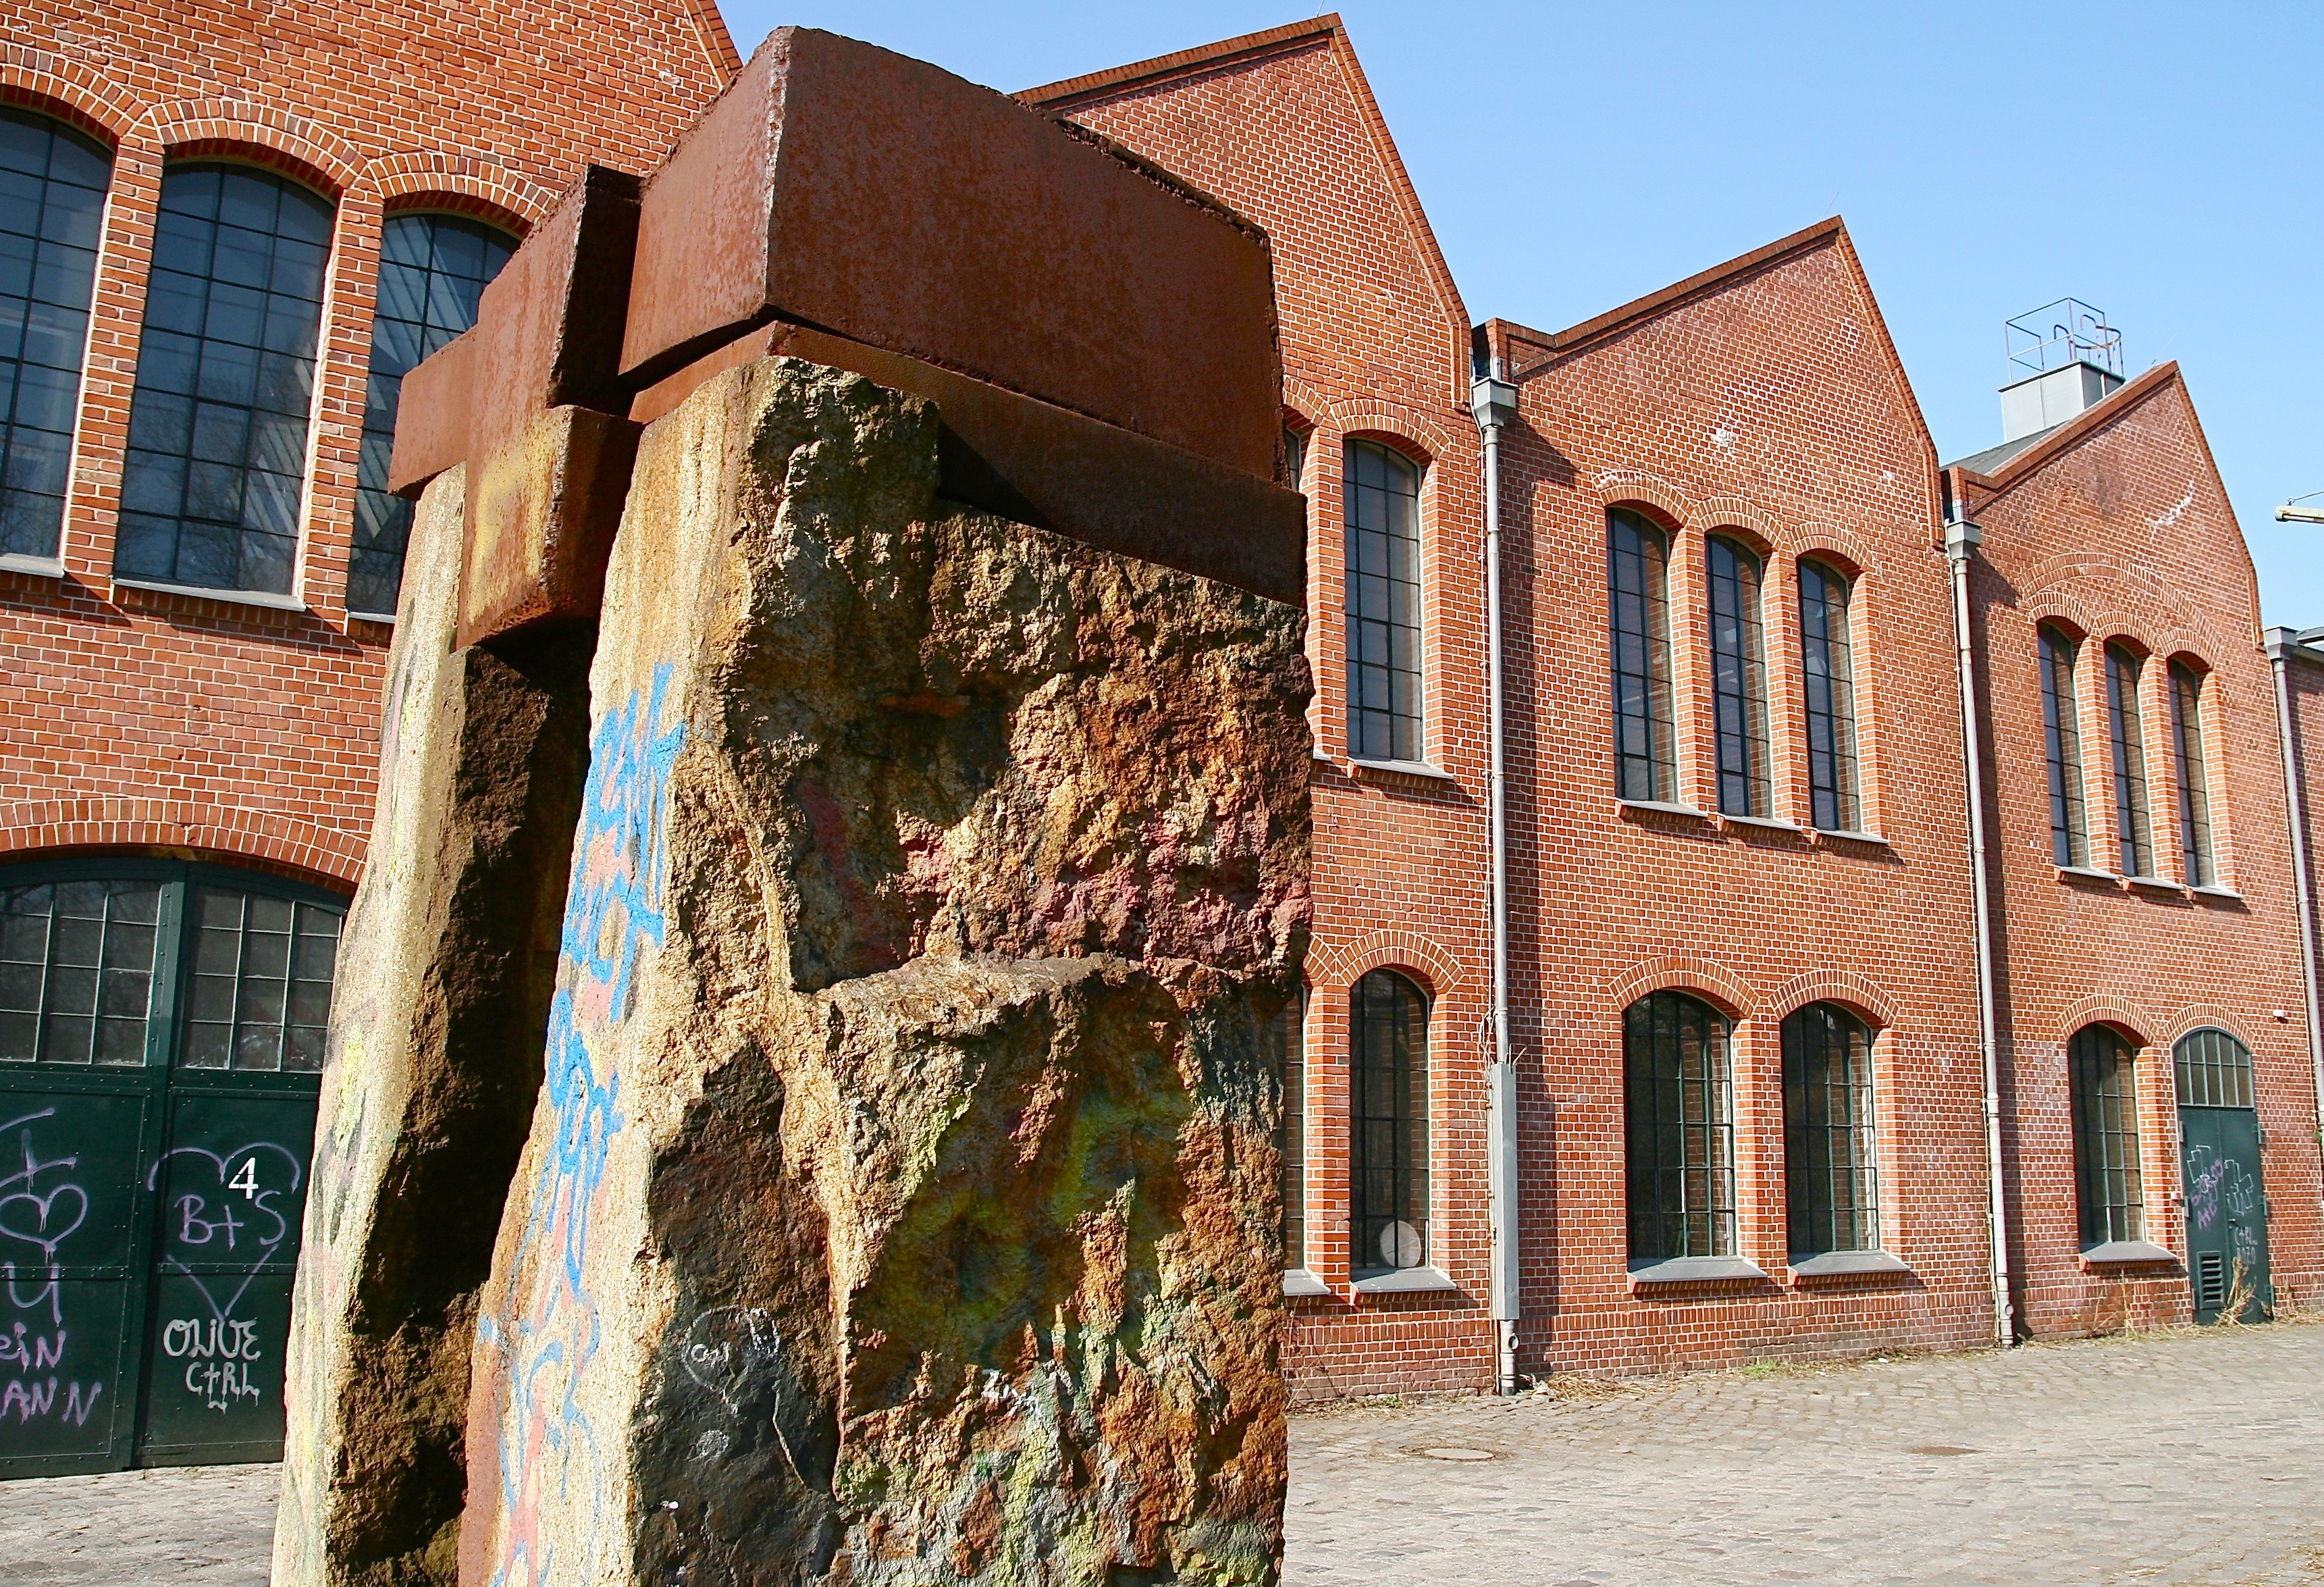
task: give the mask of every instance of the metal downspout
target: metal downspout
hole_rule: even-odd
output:
[[[2266,631],[2265,648],[2273,666],[2279,711],[2279,730],[2284,770],[2302,963],[2307,1028],[2317,1108],[2318,1140],[2324,1144],[2324,1021],[2319,1021],[2319,987],[2313,881],[2308,844],[2305,780],[2299,753],[2296,719],[2292,709],[2288,667],[2291,647],[2299,641],[2293,630],[2281,627]]]
[[[1471,384],[1471,410],[1482,438],[1485,532],[1487,689],[1489,710],[1489,899],[1491,1055],[1488,1066],[1489,1097],[1488,1172],[1490,1239],[1489,1305],[1498,1339],[1497,1391],[1506,1395],[1517,1391],[1517,1324],[1520,1314],[1517,1213],[1518,1182],[1516,1076],[1508,1030],[1506,796],[1499,445],[1502,426],[1516,415],[1516,387],[1500,377],[1499,359],[1494,359],[1488,376]]]
[[[2001,1130],[1997,996],[1987,859],[1987,812],[1982,776],[1983,736],[1977,707],[1969,567],[1982,537],[1978,527],[1966,518],[1957,492],[1945,527],[1945,550],[1950,572],[1957,637],[1957,671],[1966,763],[1969,844],[1988,1178],[1990,1247],[1989,1262],[1996,1342],[2005,1350],[2015,1342],[2014,1309],[2010,1296],[2007,1244],[2007,1214]]]

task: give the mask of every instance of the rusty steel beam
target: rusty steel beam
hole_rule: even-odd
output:
[[[777,324],[738,338],[638,394],[632,418],[645,424],[667,414],[711,376],[764,356],[794,357],[863,375],[880,385],[929,399],[941,415],[939,494],[1096,546],[1216,579],[1296,606],[1305,605],[1305,502],[1299,494],[1147,437],[899,354],[802,328]]]
[[[654,383],[742,333],[778,319],[804,324],[1071,409],[1269,482],[1279,477],[1280,382],[1270,256],[1264,232],[1214,200],[1107,141],[923,62],[813,29],[779,29],[645,184],[622,369],[634,386]]]

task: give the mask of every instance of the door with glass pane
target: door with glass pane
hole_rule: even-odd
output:
[[[342,900],[276,878],[208,866],[124,858],[0,867],[0,1478],[145,1465],[276,1458],[282,1435],[282,1358]]]

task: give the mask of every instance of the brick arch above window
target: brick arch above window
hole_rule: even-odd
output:
[[[1704,537],[1726,537],[1746,546],[1763,559],[1784,549],[1786,538],[1776,524],[1736,498],[1715,498],[1698,503],[1685,528]]]
[[[377,198],[387,216],[436,208],[468,215],[522,236],[553,209],[558,195],[544,186],[484,160],[434,152],[404,152],[374,160],[364,169],[361,184]]]
[[[2076,1001],[2061,1013],[2054,1027],[2055,1038],[2061,1047],[2070,1042],[2076,1032],[2094,1023],[2115,1027],[2136,1048],[2143,1050],[2157,1046],[2153,1034],[2161,1028],[2153,1017],[2130,999],[2107,994],[2091,994]]]
[[[1341,438],[1370,438],[1399,448],[1425,469],[1452,453],[1460,444],[1452,431],[1428,413],[1387,399],[1373,397],[1330,399],[1310,388],[1286,383],[1286,400],[1306,414],[1318,430],[1329,429]]]
[[[1602,505],[1609,507],[1643,507],[1672,526],[1687,525],[1695,507],[1684,492],[1648,472],[1631,470],[1614,470],[1600,475],[1595,486]]]
[[[1352,943],[1333,949],[1311,952],[1305,970],[1311,994],[1349,990],[1366,974],[1379,968],[1396,971],[1413,980],[1434,1002],[1462,991],[1463,979],[1457,960],[1447,947],[1421,934],[1399,927],[1373,931]]]
[[[355,151],[317,124],[287,111],[224,98],[174,102],[154,107],[139,134],[140,141],[159,151],[167,161],[249,156],[307,182],[336,200],[361,178],[365,161]]]
[[[276,812],[183,802],[128,798],[88,798],[0,805],[0,860],[23,860],[42,851],[106,849],[193,851],[205,858],[254,860],[301,872],[341,888],[353,889],[362,874],[364,839]]]
[[[1796,561],[1815,560],[1839,570],[1851,581],[1867,577],[1877,578],[1881,571],[1880,560],[1870,546],[1858,536],[1832,525],[1811,522],[1785,540],[1784,548]]]
[[[58,117],[114,146],[124,142],[144,116],[120,88],[78,61],[13,42],[0,42],[0,100]]]
[[[1638,1000],[1660,991],[1682,991],[1710,1003],[1732,1020],[1750,1020],[1760,1003],[1742,977],[1714,961],[1692,955],[1658,955],[1637,964],[1608,985],[1599,999],[1601,1012],[1617,1017]]]
[[[2225,652],[2218,640],[2207,632],[2191,627],[2179,627],[2156,635],[2149,646],[2150,654],[2170,660],[2184,660],[2191,661],[2201,673],[2216,676],[2219,670],[2219,659]]]
[[[1797,975],[1770,993],[1765,1005],[1767,1017],[1777,1021],[1814,1002],[1831,1002],[1849,1009],[1880,1030],[1893,1029],[1900,1023],[1893,1001],[1874,982],[1856,972],[1821,968]]]
[[[2249,1033],[2249,1013],[2232,1010],[2218,1005],[2199,1003],[2187,1006],[2177,1012],[2166,1029],[2169,1034],[2158,1046],[2167,1050],[2175,1050],[2177,1044],[2193,1032],[2209,1029],[2219,1029],[2233,1037],[2257,1058],[2262,1045]]]

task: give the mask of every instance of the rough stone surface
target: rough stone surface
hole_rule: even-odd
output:
[[[383,711],[383,778],[368,868],[345,928],[288,1367],[288,1424],[276,1580],[283,1585],[450,1582],[464,1479],[461,1444],[475,1307],[537,1093],[566,863],[586,757],[587,637],[568,632],[503,654],[452,648],[461,558],[465,470],[454,469],[429,485],[417,515]]]
[[[1275,1582],[1285,1467],[1276,1165],[1264,1029],[1295,987],[1306,932],[1308,681],[1298,612],[1222,586],[938,503],[936,411],[854,376],[779,358],[720,374],[643,435],[611,568],[591,685],[593,728],[540,1103],[506,1213],[477,1331],[459,1578],[466,1583]]]

